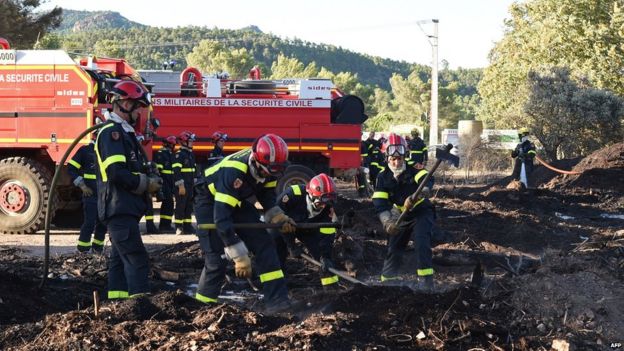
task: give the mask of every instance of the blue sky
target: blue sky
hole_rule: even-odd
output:
[[[128,19],[147,25],[166,27],[193,25],[231,29],[255,25],[265,32],[274,34],[284,38],[297,38],[313,42],[331,44],[364,54],[431,65],[431,47],[425,34],[433,34],[433,24],[422,24],[422,31],[415,22],[435,18],[439,20],[439,59],[448,61],[452,68],[462,67],[469,68],[488,66],[487,56],[494,43],[502,38],[504,18],[509,18],[509,7],[514,0],[351,0],[280,1],[268,0],[193,1],[189,0],[160,1],[128,0],[87,1],[82,0],[50,0],[43,8],[56,6],[78,10],[107,10],[119,12]]]

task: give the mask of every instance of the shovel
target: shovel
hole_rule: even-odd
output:
[[[360,284],[365,286],[369,285],[357,279],[352,277],[345,272],[329,267],[328,270],[332,273],[333,273],[346,280],[356,284]],[[301,254],[300,256],[307,261],[319,267],[322,267],[321,263],[310,256],[306,254]]]
[[[436,148],[436,162],[431,170],[420,183],[417,189],[409,198],[413,202],[417,199],[420,194],[430,178],[435,172],[439,166],[443,161],[446,161],[457,167],[459,166],[459,157],[451,154],[450,151],[453,147],[453,144],[447,144],[444,149]],[[402,222],[407,214],[412,209],[405,209],[401,214],[397,220],[395,225],[398,227]]]

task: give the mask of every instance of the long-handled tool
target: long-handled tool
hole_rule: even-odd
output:
[[[233,226],[236,229],[276,229],[281,228],[283,224],[281,223],[234,223]],[[302,229],[309,229],[332,228],[341,228],[342,224],[338,222],[327,222],[325,223],[297,223],[295,228]],[[208,223],[204,224],[200,224],[197,226],[201,229],[213,230],[216,229],[216,224],[212,223]]]
[[[369,286],[369,285],[357,279],[352,277],[345,272],[329,267],[328,270],[332,273],[333,273],[346,280],[356,284],[360,284],[365,286]],[[306,254],[301,254],[300,256],[307,261],[319,267],[322,267],[321,263],[310,256]]]
[[[450,151],[454,146],[451,144],[447,144],[444,149],[436,148],[436,162],[431,170],[427,174],[423,180],[420,183],[416,191],[409,197],[412,203],[416,200],[428,182],[430,178],[435,172],[441,163],[445,161],[452,163],[455,167],[459,167],[459,157],[450,153]],[[401,214],[397,220],[395,225],[398,227],[402,222],[405,217],[410,211],[412,209],[405,209]]]

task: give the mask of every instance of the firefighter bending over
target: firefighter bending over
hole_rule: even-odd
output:
[[[391,132],[384,147],[384,152],[387,158],[388,166],[378,177],[373,198],[373,204],[383,226],[388,235],[388,249],[381,276],[381,282],[390,282],[398,280],[403,256],[409,240],[414,242],[417,261],[416,272],[419,278],[419,288],[432,292],[434,283],[433,276],[434,272],[432,264],[431,235],[434,218],[433,206],[426,196],[431,191],[432,181],[424,187],[423,196],[412,203],[408,197],[414,193],[428,172],[424,169],[416,170],[415,168],[406,166],[407,146],[404,138]],[[412,209],[398,228],[395,224],[401,212]]]
[[[138,294],[149,293],[149,283],[148,278],[149,268],[148,255],[142,241],[139,229],[139,221],[147,209],[146,200],[161,189],[162,179],[156,176],[148,176],[143,172],[145,161],[133,127],[136,123],[139,115],[139,109],[150,105],[147,94],[142,86],[133,81],[123,81],[116,84],[110,92],[109,99],[112,106],[112,112],[107,114],[107,120],[115,122],[104,126],[99,132],[96,143],[98,194],[98,216],[107,226],[112,245],[108,265],[108,299],[114,299],[132,297]]]
[[[234,261],[236,276],[240,278],[251,278],[252,269],[249,251],[254,252],[256,271],[263,286],[264,299],[269,312],[278,312],[290,307],[286,284],[272,237],[265,229],[234,229],[233,223],[260,223],[260,213],[249,200],[254,196],[267,211],[264,215],[265,221],[271,223],[282,223],[282,232],[295,232],[294,222],[275,204],[277,179],[282,175],[288,164],[288,149],[284,139],[274,134],[267,134],[256,139],[251,148],[244,149],[228,156],[205,171],[204,176],[196,184],[195,212],[198,223],[198,237],[205,261],[195,298],[206,303],[216,302],[225,278],[226,262],[225,257]],[[211,223],[216,223],[216,231],[209,228]]]
[[[333,181],[328,175],[321,173],[311,179],[307,185],[299,184],[287,188],[278,197],[277,204],[287,215],[298,223],[318,223],[337,222],[337,217],[334,211],[334,205],[336,198],[336,187]],[[327,269],[335,267],[332,260],[332,250],[335,238],[336,228],[321,228],[319,229],[297,229],[295,233],[289,234],[283,234],[276,231],[273,235],[275,240],[280,261],[283,268],[288,254],[292,257],[300,257],[302,250],[295,241],[296,237],[307,249],[311,256],[321,263],[320,279],[322,287],[337,286],[338,276],[332,273]]]
[[[196,162],[192,150],[193,143],[196,135],[188,131],[185,131],[179,134],[178,140],[180,148],[175,155],[172,167],[174,172],[174,183],[177,188],[175,199],[176,200],[175,217],[176,235],[185,234],[191,234],[195,233],[192,223],[193,203],[193,189],[196,167]]]
[[[68,163],[68,172],[75,186],[79,187],[82,192],[83,220],[80,230],[77,246],[78,252],[87,252],[90,250],[97,253],[102,253],[106,231],[106,226],[98,220],[97,197],[96,164],[96,159],[94,147],[97,134],[94,132],[90,143],[81,147]],[[91,234],[94,234],[92,239]]]

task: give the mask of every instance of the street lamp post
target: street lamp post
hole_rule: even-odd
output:
[[[438,27],[439,19],[433,19],[431,20],[425,20],[416,22],[427,37],[432,48],[432,68],[431,77],[432,81],[431,86],[431,105],[430,109],[431,111],[429,123],[430,123],[429,145],[434,145],[438,144]],[[429,22],[433,23],[434,26],[433,31],[433,35],[430,35],[425,32],[420,25]]]

